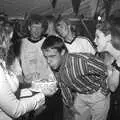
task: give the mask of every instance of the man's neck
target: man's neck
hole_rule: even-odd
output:
[[[55,70],[52,71],[57,72],[58,72],[63,68],[64,68],[65,63],[68,55],[68,53],[65,53],[62,57],[62,59],[59,67]]]

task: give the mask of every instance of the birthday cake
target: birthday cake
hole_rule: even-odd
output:
[[[31,88],[32,91],[37,92],[41,92],[45,94],[46,95],[52,94],[50,93],[57,90],[57,82],[55,81],[49,81],[46,79],[41,79],[43,80],[38,80],[32,81]]]

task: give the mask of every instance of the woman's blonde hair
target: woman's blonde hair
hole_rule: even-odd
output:
[[[11,65],[14,58],[10,57],[14,55],[10,53],[11,49],[10,51],[10,47],[12,44],[11,37],[12,39],[11,33],[13,33],[13,29],[12,26],[7,26],[6,28],[6,25],[1,25],[0,28],[0,58],[6,61],[6,67],[7,67]]]

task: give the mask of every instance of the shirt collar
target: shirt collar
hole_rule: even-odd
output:
[[[68,44],[72,44],[75,40],[77,37],[78,36],[74,36],[71,42],[69,42],[65,40],[66,43]]]

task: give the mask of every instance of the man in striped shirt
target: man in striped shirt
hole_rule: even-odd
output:
[[[109,90],[107,86],[107,78],[108,74],[107,72],[107,68],[101,60],[96,58],[95,56],[88,53],[76,53],[72,54],[68,53],[67,49],[64,43],[61,38],[54,36],[49,36],[43,43],[42,48],[41,46],[44,55],[49,65],[53,71],[55,75],[62,93],[64,103],[67,107],[71,109],[72,113],[74,113],[74,120],[78,120],[82,119],[81,116],[87,108],[88,109],[89,109],[91,114],[92,120],[104,120],[106,119],[109,108]],[[78,96],[80,97],[79,101],[73,101],[75,100],[79,100],[74,98],[77,94],[81,94]],[[77,107],[75,103],[78,102]]]

